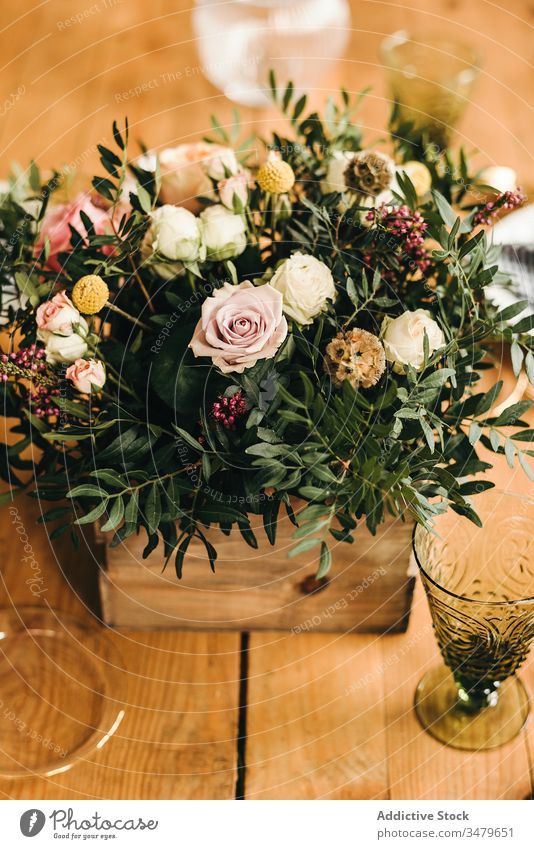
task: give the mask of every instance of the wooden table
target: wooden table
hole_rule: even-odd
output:
[[[525,798],[533,793],[534,738],[528,729],[503,749],[486,753],[463,753],[443,748],[420,730],[412,709],[413,690],[422,673],[434,662],[437,653],[425,600],[418,590],[408,634],[388,637],[318,634],[139,633],[109,633],[122,655],[128,679],[125,720],[104,749],[63,774],[50,779],[0,782],[2,798],[164,798],[187,799],[361,798],[426,799]],[[132,86],[179,69],[199,67],[190,26],[190,3],[153,0],[150,4],[107,0],[53,0],[45,4],[3,0],[2,103],[0,153],[4,172],[13,158],[26,162],[32,155],[45,166],[76,162],[88,174],[96,162],[94,142],[109,138],[111,119],[129,112],[133,136],[161,146],[206,134],[210,110],[227,120],[231,105],[197,72],[180,81],[159,86],[122,105],[114,95]],[[381,134],[388,109],[376,50],[381,37],[399,27],[446,31],[476,43],[485,57],[484,71],[459,135],[468,147],[480,147],[481,161],[512,164],[526,182],[532,182],[531,93],[534,81],[531,59],[532,10],[521,2],[510,2],[506,10],[482,1],[440,0],[432,4],[354,0],[352,45],[336,73],[313,97],[319,103],[341,82],[353,92],[370,83],[375,87],[362,108],[362,120],[370,140]],[[34,524],[38,506],[20,498],[17,505],[47,583],[46,603],[89,619],[97,606],[96,583],[88,554],[75,556],[63,543],[52,549],[42,526]],[[5,510],[0,523],[2,560],[0,602],[4,607],[34,602],[26,583],[21,543]],[[525,491],[530,487],[524,476],[500,466],[494,474],[502,485]],[[257,128],[273,120],[273,112],[242,110],[245,121]],[[524,667],[523,678],[534,694],[534,665]],[[70,16],[90,9],[80,24],[63,25]]]

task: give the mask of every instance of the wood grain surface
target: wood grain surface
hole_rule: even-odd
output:
[[[110,535],[104,535],[99,578],[103,620],[114,627],[173,629],[177,628],[243,631],[253,630],[318,631],[380,633],[404,631],[408,624],[414,581],[410,560],[413,522],[388,517],[373,536],[362,525],[355,546],[334,545],[332,575],[320,581],[315,580],[318,564],[318,549],[289,558],[288,552],[294,544],[294,526],[282,508],[278,519],[276,543],[273,548],[266,537],[261,516],[251,516],[251,526],[258,542],[257,550],[246,547],[238,531],[227,537],[217,528],[208,528],[207,537],[218,550],[217,568],[214,574],[209,573],[203,544],[196,540],[189,546],[182,579],[178,583],[171,563],[165,571],[163,555],[142,561],[143,539],[134,535],[118,547],[106,547]],[[298,517],[299,506],[296,502],[293,506]]]
[[[0,781],[0,797],[20,799],[57,798],[235,798],[237,785],[247,798],[525,798],[533,790],[534,734],[531,727],[505,748],[486,754],[453,752],[422,734],[411,708],[417,678],[435,659],[436,649],[422,592],[418,593],[408,634],[384,637],[355,635],[262,633],[251,636],[245,669],[239,634],[216,632],[107,632],[122,655],[127,681],[124,723],[103,749],[64,774],[48,779]],[[45,167],[76,164],[87,175],[96,164],[95,142],[109,139],[111,120],[129,114],[133,137],[161,147],[209,133],[209,113],[216,112],[224,123],[230,119],[231,104],[202,76],[191,26],[191,1],[67,0],[4,0],[2,7],[2,72],[0,76],[0,163],[5,174],[12,159],[25,163],[33,156]],[[369,144],[382,135],[389,104],[376,52],[382,37],[403,27],[421,34],[438,31],[474,44],[483,58],[482,70],[457,138],[469,149],[478,149],[479,162],[515,166],[524,185],[532,185],[533,7],[522,0],[499,5],[481,0],[389,0],[352,0],[352,36],[345,59],[311,96],[317,106],[342,83],[350,92],[373,86],[360,114]],[[64,545],[51,544],[37,518],[40,505],[20,498],[15,504],[43,574],[46,591],[39,601],[91,620],[98,605],[93,552],[75,554]],[[4,509],[0,522],[2,607],[36,603],[27,584],[28,570],[11,515]],[[241,110],[246,127],[262,131],[276,119],[272,110]],[[501,485],[526,491],[529,481],[501,465],[493,474]],[[244,689],[240,673],[246,672],[247,722],[246,750],[236,736]],[[530,663],[521,674],[534,694],[534,666]],[[141,95],[123,98],[122,93],[145,82]],[[238,757],[246,757],[246,770],[238,770]]]

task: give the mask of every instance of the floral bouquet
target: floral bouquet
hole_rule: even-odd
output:
[[[436,514],[450,508],[478,523],[475,494],[493,485],[477,476],[492,467],[476,453],[479,445],[520,463],[532,478],[529,443],[534,432],[520,419],[532,402],[521,401],[494,413],[503,382],[477,392],[482,372],[499,365],[495,342],[510,342],[513,367],[534,382],[533,315],[524,315],[526,301],[498,311],[486,294],[489,283],[507,284],[484,229],[499,212],[523,202],[520,190],[497,191],[470,170],[466,156],[410,143],[406,128],[378,149],[365,144],[355,120],[357,105],[345,91],[326,105],[324,117],[306,110],[306,96],[296,97],[291,84],[281,93],[272,78],[272,94],[287,120],[288,135],[274,133],[268,143],[241,138],[237,115],[228,131],[214,120],[214,139],[128,158],[128,127],[113,126],[113,147],[98,146],[103,172],[80,194],[73,193],[65,170],[41,176],[35,164],[12,175],[3,193],[0,214],[2,318],[5,332],[1,366],[5,414],[16,422],[3,453],[2,476],[11,488],[5,499],[22,490],[54,504],[42,516],[55,524],[52,537],[68,531],[76,541],[78,525],[100,521],[115,545],[141,530],[146,534],[145,557],[160,546],[179,576],[190,541],[200,538],[213,568],[217,553],[205,530],[214,525],[227,535],[236,527],[250,546],[258,545],[249,520],[261,514],[268,539],[274,544],[279,510],[287,511],[295,526],[294,554],[317,547],[320,576],[331,567],[331,545],[353,541],[362,523],[373,533],[389,513],[429,525]],[[306,504],[294,515],[294,498]]]

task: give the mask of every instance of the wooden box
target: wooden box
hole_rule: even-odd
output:
[[[114,627],[134,629],[185,629],[242,631],[260,629],[292,631],[296,633],[315,631],[379,633],[404,631],[407,627],[415,579],[410,564],[412,526],[399,520],[388,520],[373,537],[363,525],[356,530],[354,544],[339,543],[334,547],[332,569],[327,577],[316,581],[318,548],[288,560],[287,551],[294,543],[291,537],[294,530],[287,517],[280,517],[276,546],[269,544],[261,527],[261,518],[253,517],[252,526],[257,528],[258,550],[250,549],[238,534],[226,537],[216,528],[207,533],[220,552],[215,574],[211,572],[203,546],[192,543],[185,561],[182,580],[177,580],[171,560],[166,570],[162,571],[162,555],[155,551],[147,561],[141,558],[144,540],[135,536],[116,548],[109,548],[100,535],[99,556],[102,564],[99,580],[104,622]]]

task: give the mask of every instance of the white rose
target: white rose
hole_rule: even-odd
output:
[[[478,177],[479,182],[492,187],[499,192],[514,191],[517,185],[517,177],[516,173],[512,168],[505,166],[490,166],[482,170]]]
[[[77,359],[83,357],[87,351],[88,346],[84,338],[77,333],[74,333],[64,336],[47,331],[38,330],[37,334],[37,338],[45,343],[46,361],[51,364],[71,363]],[[82,317],[79,323],[82,332],[87,333],[87,324]]]
[[[321,261],[312,256],[297,252],[279,266],[269,284],[283,295],[283,311],[300,324],[305,325],[310,324],[316,316],[326,308],[328,299],[334,300],[336,293],[333,277],[329,268]]]
[[[239,215],[233,213],[221,205],[213,205],[205,209],[200,215],[203,228],[204,241],[206,246],[208,260],[219,261],[238,256],[244,252],[247,244],[246,228],[243,218]]]
[[[424,363],[424,337],[426,332],[430,353],[444,346],[445,342],[444,334],[429,312],[420,308],[414,311],[407,311],[395,319],[385,318],[382,327],[382,338],[387,360],[394,364],[394,370],[402,372],[403,366],[410,365],[416,370],[420,370]]]
[[[145,237],[143,247],[143,256],[154,254],[169,260],[191,263],[206,257],[202,242],[202,231],[199,220],[187,209],[170,205],[164,205],[151,212],[151,225]]]

